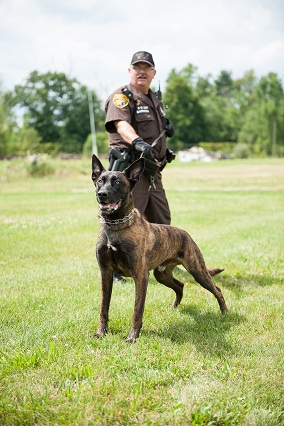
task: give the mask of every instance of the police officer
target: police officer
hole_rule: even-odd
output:
[[[156,74],[155,65],[152,55],[145,51],[139,51],[133,55],[129,69],[130,84],[120,87],[109,96],[105,105],[106,116],[105,127],[109,133],[110,165],[110,170],[120,170],[125,168],[133,161],[143,155],[145,159],[145,170],[139,181],[135,186],[133,191],[134,205],[149,222],[163,224],[170,224],[171,218],[169,206],[162,183],[161,169],[173,159],[174,154],[166,147],[166,136],[172,137],[174,131],[164,112],[162,102],[150,88],[151,82]],[[113,168],[114,164],[119,164],[118,158],[123,158],[122,167]]]

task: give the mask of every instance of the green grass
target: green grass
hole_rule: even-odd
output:
[[[109,333],[104,339],[95,340],[91,337],[97,328],[100,302],[99,272],[95,256],[95,247],[99,223],[94,190],[90,177],[90,160],[53,161],[55,174],[44,178],[28,178],[23,163],[19,161],[0,162],[0,298],[1,344],[0,425],[232,425],[263,426],[284,425],[284,353],[283,334],[284,290],[283,286],[284,268],[284,160],[261,160],[227,161],[207,164],[174,162],[164,170],[164,181],[172,213],[172,224],[186,229],[202,249],[208,267],[226,268],[214,281],[221,287],[230,311],[221,316],[215,297],[194,282],[191,276],[180,270],[177,274],[186,284],[181,306],[175,310],[171,306],[175,296],[171,290],[157,283],[151,274],[141,335],[134,346],[125,342],[130,326],[134,300],[134,284],[129,278],[124,285],[115,284],[111,303]]]

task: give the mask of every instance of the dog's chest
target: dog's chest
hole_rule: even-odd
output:
[[[114,255],[118,255],[118,256],[129,251],[130,249],[130,241],[132,241],[125,237],[125,232],[113,231],[109,232],[102,232],[99,239],[98,244],[98,248],[101,253],[104,253],[112,256]]]
[[[114,244],[114,242],[112,245],[111,241],[107,240],[106,245],[106,246],[108,250],[113,250],[111,251],[117,252],[118,250],[118,249]]]

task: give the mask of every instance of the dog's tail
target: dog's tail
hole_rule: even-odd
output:
[[[224,269],[215,268],[213,269],[208,269],[209,274],[212,276],[214,276],[224,271]]]

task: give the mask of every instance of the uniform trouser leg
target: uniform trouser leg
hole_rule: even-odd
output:
[[[161,173],[157,173],[155,177],[155,181],[156,189],[152,187],[149,191],[149,182],[147,178],[143,175],[141,176],[139,181],[135,186],[133,192],[134,201],[134,205],[147,220],[152,223],[166,224],[170,224],[171,218],[169,206],[162,183]]]

